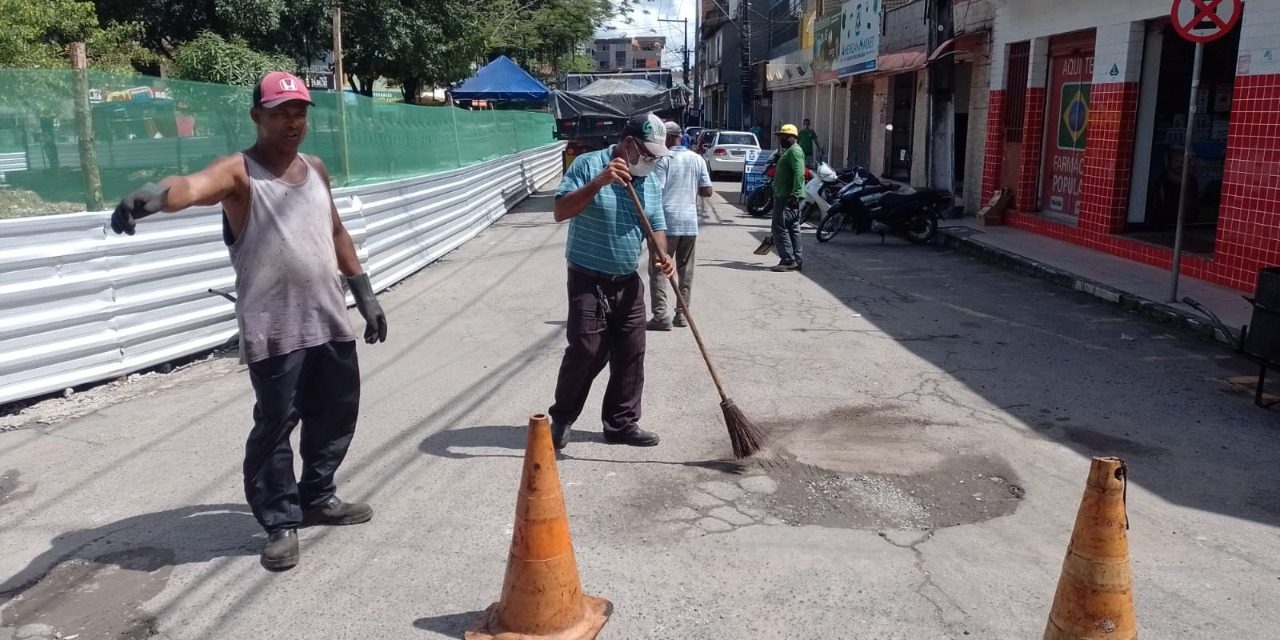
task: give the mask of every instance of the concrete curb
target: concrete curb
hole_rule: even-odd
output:
[[[1226,336],[1206,318],[1196,311],[1152,300],[1035,260],[982,242],[965,234],[968,227],[939,228],[938,245],[978,258],[984,262],[1044,280],[1056,285],[1085,293],[1137,314],[1171,326],[1190,331],[1201,338],[1234,347],[1240,333],[1239,328],[1232,328],[1230,337]]]

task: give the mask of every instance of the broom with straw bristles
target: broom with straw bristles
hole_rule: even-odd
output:
[[[763,444],[764,435],[751,420],[747,418],[727,396],[717,373],[711,361],[697,326],[685,300],[681,293],[674,275],[670,275],[668,279],[676,296],[678,308],[683,314],[688,323],[715,387],[721,399],[721,407],[730,438],[735,458],[746,458],[758,452]],[[651,252],[668,258],[657,246],[655,234],[633,186],[627,182],[627,189],[642,224]]]

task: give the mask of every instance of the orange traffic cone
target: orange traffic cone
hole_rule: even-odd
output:
[[[612,605],[606,600],[584,595],[581,589],[556,462],[548,416],[540,414],[530,418],[523,474],[518,495],[512,543],[500,601],[489,607],[475,629],[466,632],[465,640],[531,640],[545,638],[560,640],[589,640],[595,638],[606,622]]]
[[[1091,466],[1044,635],[1044,640],[1134,640],[1138,637],[1134,609],[1127,539],[1128,522],[1125,505],[1126,467],[1121,459],[1110,457],[1094,457]]]

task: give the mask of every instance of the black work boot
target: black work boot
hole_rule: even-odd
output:
[[[260,560],[263,567],[271,571],[284,571],[292,568],[298,564],[300,555],[296,529],[284,529],[269,534],[268,539],[261,554]]]
[[[566,447],[570,440],[571,425],[552,422],[552,433],[554,446],[556,450],[561,450]]]
[[[303,526],[327,525],[334,526],[352,525],[367,522],[372,518],[373,510],[367,503],[346,503],[334,496],[323,502],[303,509]]]
[[[644,447],[656,446],[660,441],[658,434],[635,427],[625,431],[618,431],[604,430],[604,440],[610,444],[623,444],[631,446]]]

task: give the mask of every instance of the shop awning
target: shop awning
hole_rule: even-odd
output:
[[[959,53],[969,51],[986,41],[989,34],[988,30],[958,35],[949,39],[940,44],[927,58],[927,63],[932,63],[951,53]]]
[[[906,50],[880,55],[877,60],[876,74],[894,74],[914,71],[925,67],[928,60],[927,52],[924,47],[917,47]]]

